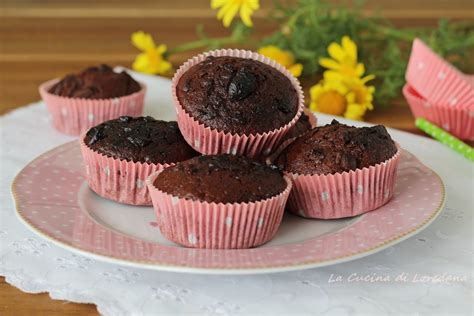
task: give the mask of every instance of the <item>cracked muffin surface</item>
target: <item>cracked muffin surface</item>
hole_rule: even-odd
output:
[[[297,115],[299,102],[298,95],[289,78],[273,67],[252,59],[232,57],[215,57],[209,56],[203,61],[187,70],[179,79],[176,89],[176,93],[179,101],[188,114],[204,125],[217,130],[239,134],[252,134],[268,132],[279,128],[290,122]]]
[[[122,116],[117,119],[108,121],[91,128],[86,134],[84,140],[85,144],[91,149],[100,153],[114,158],[137,162],[152,163],[172,163],[188,159],[200,155],[186,143],[179,130],[177,123],[173,121],[169,122],[157,120],[149,116],[145,117],[136,117]]]
[[[105,99],[126,96],[138,92],[141,88],[140,84],[136,81],[125,71],[119,72],[115,72],[109,65],[101,65],[88,68],[77,74],[68,74],[49,89],[50,93],[60,96],[74,98],[97,99]]]
[[[371,166],[386,161],[395,155],[397,151],[397,147],[385,127],[380,125],[369,127],[363,127],[359,128],[352,126],[345,125],[333,120],[331,124],[325,126],[317,127],[305,133],[285,148],[276,160],[276,164],[286,171],[299,174],[328,174],[339,173]]]

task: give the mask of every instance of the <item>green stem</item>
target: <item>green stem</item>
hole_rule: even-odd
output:
[[[210,40],[208,39],[201,39],[199,40],[198,40],[186,43],[183,44],[172,48],[168,50],[168,54],[171,55],[176,53],[183,52],[200,48],[204,47],[209,45]]]
[[[214,38],[203,37],[198,40],[186,43],[172,48],[168,51],[168,56],[177,53],[184,52],[201,48],[212,47],[221,47],[225,45],[236,44],[240,44],[244,42],[248,43],[248,35],[244,32],[242,32],[242,26],[238,24],[234,27],[232,34],[226,37]]]
[[[386,36],[390,36],[397,39],[410,42],[414,40],[416,36],[412,34],[409,32],[397,29],[384,26],[376,25],[376,29],[384,35]]]
[[[168,50],[168,55],[176,54],[177,53],[184,52],[201,48],[212,47],[221,47],[225,45],[236,44],[242,44],[243,40],[242,38],[236,38],[232,36],[227,37],[215,38],[207,38],[185,43],[181,45],[172,48]],[[246,39],[246,43],[254,43],[256,42]]]

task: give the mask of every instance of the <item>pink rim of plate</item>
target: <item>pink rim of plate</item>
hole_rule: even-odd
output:
[[[81,136],[80,141],[81,150],[84,162],[86,178],[89,186],[92,190],[102,197],[122,203],[134,205],[153,205],[146,182],[147,178],[155,172],[163,170],[173,164],[158,164],[135,162],[111,157],[102,154],[89,148],[84,142],[85,136]]]
[[[447,131],[460,139],[469,140],[474,140],[474,109],[470,109],[457,107],[435,105],[429,102],[420,95],[417,92],[413,87],[406,83],[403,89],[403,93],[408,103],[413,114],[417,118],[422,117]]]
[[[208,52],[198,55],[190,59],[179,68],[172,79],[172,94],[173,100],[177,114],[177,120],[181,131],[186,141],[197,151],[204,154],[216,154],[227,153],[241,155],[245,155],[254,158],[267,155],[275,149],[280,143],[284,136],[292,126],[294,126],[301,115],[304,107],[304,94],[299,82],[289,71],[278,63],[257,53],[245,50],[229,49],[221,49]],[[231,56],[256,60],[266,64],[276,69],[285,75],[290,81],[298,94],[298,110],[294,118],[287,124],[277,129],[265,133],[245,135],[233,134],[210,128],[201,123],[188,114],[179,101],[176,92],[176,88],[180,78],[189,69],[209,56]]]
[[[411,54],[407,68],[406,77],[407,82],[426,100],[435,105],[456,107],[474,109],[474,86],[473,81],[435,53],[424,43],[420,39],[415,39],[413,45]]]
[[[144,99],[146,91],[146,86],[140,82],[141,90],[135,93],[121,97],[106,99],[91,99],[63,97],[49,93],[49,89],[60,79],[54,79],[41,84],[39,88],[39,92],[46,105],[51,117],[53,127],[62,133],[74,136],[78,136],[90,128],[105,121],[123,116],[139,116],[143,115]]]
[[[86,211],[82,210],[78,198],[78,191],[84,184],[84,168],[79,144],[75,141],[60,146],[40,156],[27,165],[16,177],[12,185],[12,191],[19,219],[34,232],[52,242],[69,250],[100,260],[123,265],[159,270],[199,273],[228,274],[243,274],[277,272],[324,266],[356,259],[376,252],[405,239],[429,225],[441,211],[445,200],[444,186],[438,175],[418,161],[413,155],[403,150],[399,167],[394,195],[390,202],[375,211],[364,214],[350,225],[338,231],[296,243],[235,250],[196,249],[171,246],[145,241],[117,232],[94,221]],[[58,195],[58,185],[61,191]]]
[[[263,200],[245,203],[213,203],[176,197],[158,189],[153,184],[160,171],[148,177],[147,183],[157,218],[157,222],[161,232],[167,239],[187,247],[211,249],[242,249],[255,247],[264,244],[273,238],[279,228],[285,208],[286,202],[292,186],[291,180],[285,176],[287,186],[284,191],[273,197]]]
[[[387,203],[392,198],[396,179],[396,174],[400,156],[401,150],[398,146],[398,150],[393,157],[381,163],[368,167],[347,172],[323,175],[313,175],[299,174],[287,172],[286,174],[292,178],[294,185],[288,201],[288,207],[290,211],[297,215],[307,218],[331,219],[351,217],[372,211]]]

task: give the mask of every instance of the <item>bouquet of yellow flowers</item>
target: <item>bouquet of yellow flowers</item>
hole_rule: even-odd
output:
[[[275,0],[275,8],[270,14],[270,18],[277,20],[281,27],[272,34],[262,39],[255,44],[259,53],[278,62],[289,70],[296,77],[302,76],[309,77],[322,76],[320,80],[310,88],[310,110],[338,115],[357,120],[362,119],[366,111],[374,109],[374,101],[383,104],[387,104],[386,100],[400,95],[409,53],[406,45],[399,45],[404,42],[411,42],[416,37],[421,37],[442,56],[451,57],[458,62],[457,67],[470,64],[465,52],[474,47],[474,22],[453,24],[441,19],[438,29],[399,29],[392,27],[388,21],[374,16],[362,16],[361,7],[349,8],[319,0],[299,0],[297,4],[285,6]],[[132,44],[142,52],[136,58],[133,64],[135,70],[146,73],[162,75],[170,75],[174,70],[168,59],[172,54],[195,49],[210,49],[248,44],[249,36],[253,28],[252,16],[260,7],[259,0],[210,0],[210,8],[217,10],[217,18],[222,21],[224,27],[233,29],[228,37],[213,38],[206,35],[203,31],[202,26],[198,26],[198,40],[168,49],[165,44],[156,45],[151,35],[140,31],[132,34]],[[359,56],[372,57],[366,59],[365,63],[359,62]],[[366,75],[366,67],[371,74]],[[235,20],[238,14],[241,20]]]
[[[315,111],[338,115],[351,119],[360,120],[367,110],[373,110],[373,94],[376,89],[372,86],[367,86],[366,83],[376,77],[373,75],[364,76],[365,68],[362,63],[358,63],[357,48],[356,44],[348,37],[344,36],[341,44],[335,43],[331,43],[328,48],[328,53],[331,58],[320,58],[319,63],[327,69],[323,74],[323,79],[317,84],[310,88],[310,94],[311,100],[310,109]]]

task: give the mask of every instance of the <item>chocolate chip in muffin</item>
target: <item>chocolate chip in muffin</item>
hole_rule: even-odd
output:
[[[252,59],[232,57],[215,57],[209,56],[205,60],[186,71],[179,80],[176,89],[178,100],[187,112],[194,118],[209,127],[222,131],[244,135],[268,132],[279,128],[290,122],[297,115],[299,102],[298,95],[289,78],[276,69],[266,64]]]

